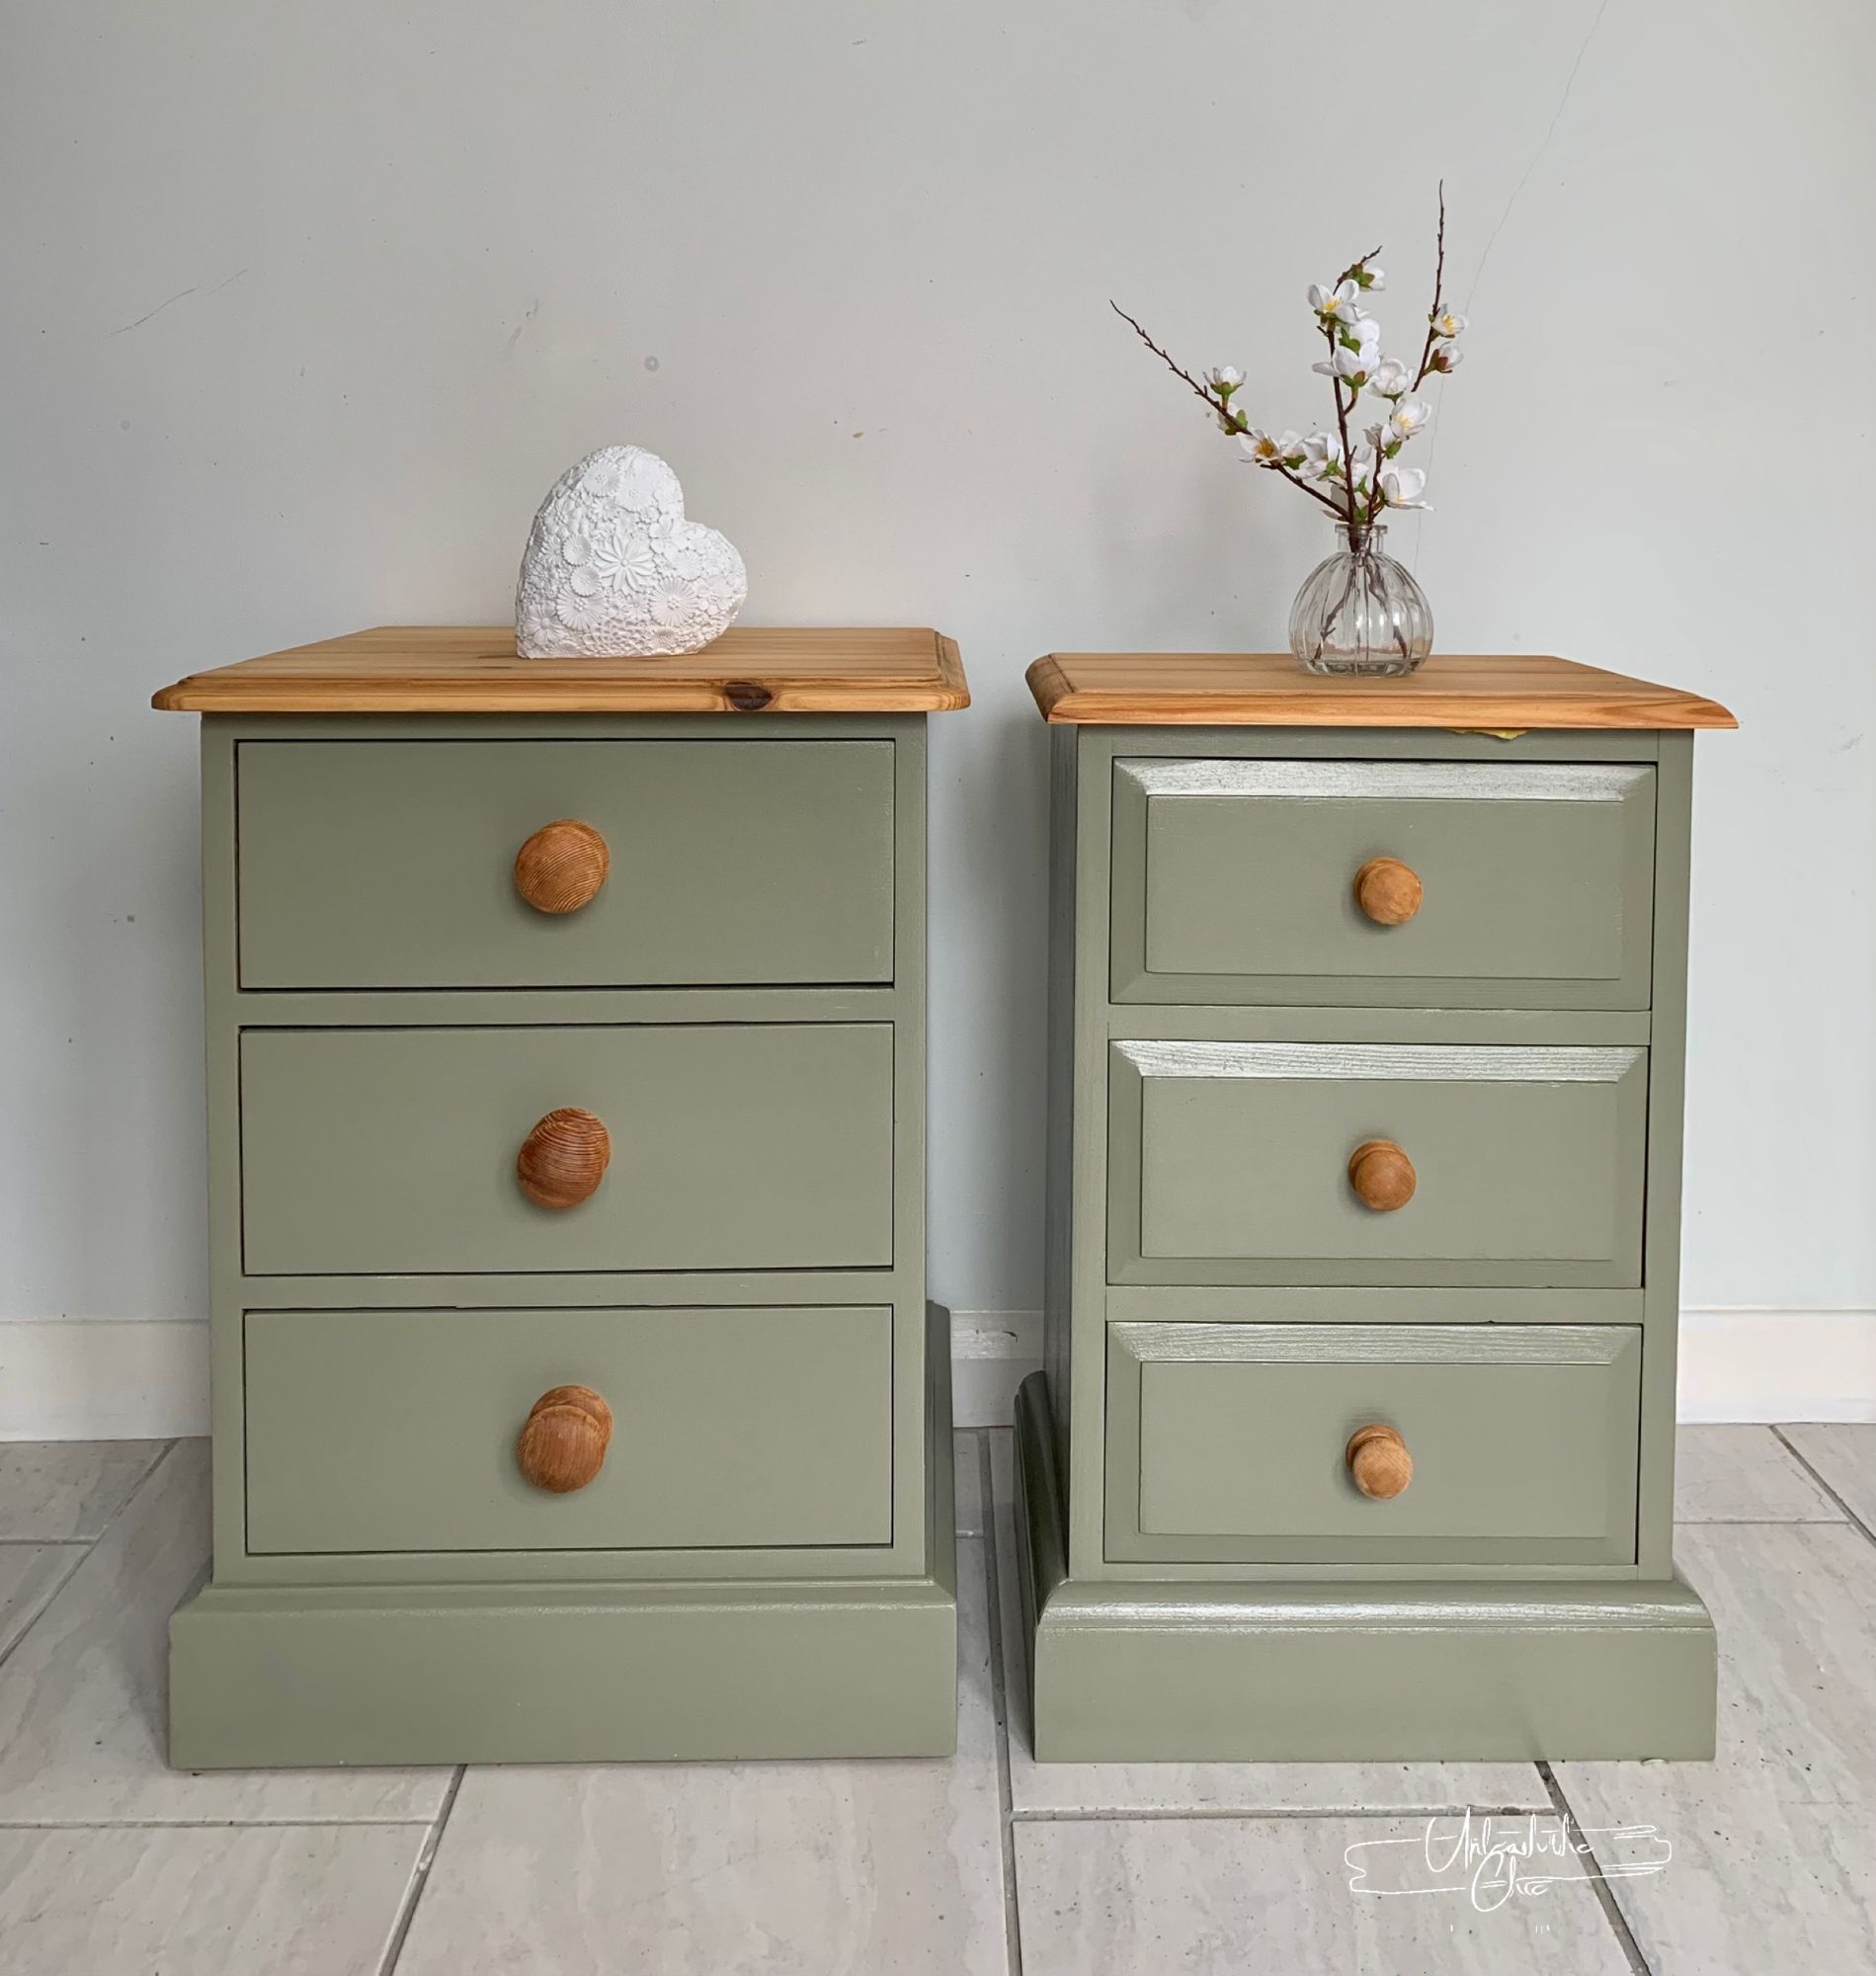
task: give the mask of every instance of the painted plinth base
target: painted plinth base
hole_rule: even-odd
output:
[[[617,1589],[491,1587],[364,1591],[208,1589],[171,1620],[171,1763],[179,1769],[484,1763],[949,1755],[955,1742],[955,1613],[948,1554],[944,1577],[918,1581]]]
[[[927,1474],[930,1574],[924,1578],[559,1586],[209,1587],[171,1618],[170,1760],[179,1769],[950,1755],[956,1734],[956,1601],[948,1355],[935,1355]]]
[[[1033,1374],[1017,1400],[1018,1536],[1036,1758],[1042,1761],[1348,1761],[1710,1758],[1715,1748],[1716,1649],[1712,1620],[1684,1582],[1123,1582],[1067,1580],[1066,1504],[1056,1471],[1044,1376]]]

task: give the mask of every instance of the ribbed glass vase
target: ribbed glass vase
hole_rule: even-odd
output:
[[[1295,598],[1289,625],[1292,652],[1305,671],[1325,675],[1400,676],[1414,672],[1431,652],[1433,622],[1427,599],[1409,570],[1385,553],[1386,526],[1359,528],[1337,524],[1338,550],[1311,571]]]

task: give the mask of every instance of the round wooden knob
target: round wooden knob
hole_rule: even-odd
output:
[[[1348,1180],[1356,1195],[1368,1208],[1380,1212],[1395,1211],[1410,1202],[1417,1189],[1417,1174],[1411,1159],[1399,1145],[1390,1140],[1369,1140],[1357,1147],[1348,1162]]]
[[[591,1112],[577,1108],[551,1111],[534,1125],[517,1156],[517,1174],[522,1189],[534,1203],[546,1209],[567,1209],[586,1201],[599,1188],[611,1158],[610,1136],[604,1122]]]
[[[1364,1496],[1376,1500],[1390,1500],[1402,1494],[1413,1480],[1414,1461],[1399,1431],[1390,1426],[1376,1423],[1360,1427],[1348,1441],[1344,1456],[1354,1485]]]
[[[551,1493],[567,1493],[588,1485],[600,1473],[612,1430],[612,1415],[605,1400],[591,1388],[573,1385],[552,1388],[535,1401],[517,1441],[517,1462],[525,1478],[535,1487]]]
[[[1380,857],[1370,861],[1360,867],[1354,882],[1355,897],[1362,912],[1374,923],[1384,926],[1399,925],[1411,920],[1420,909],[1424,897],[1422,882],[1410,866],[1391,857]]]
[[[573,913],[588,904],[604,886],[610,869],[610,853],[604,837],[594,827],[573,818],[548,823],[526,840],[515,860],[514,880],[517,891],[530,906],[542,913],[554,915]]]

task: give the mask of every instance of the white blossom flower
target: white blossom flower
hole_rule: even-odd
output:
[[[1332,289],[1320,285],[1311,285],[1307,292],[1309,305],[1321,319],[1341,323],[1351,323],[1359,320],[1362,314],[1359,304],[1360,289],[1352,279],[1343,281]]]
[[[1244,373],[1232,366],[1218,366],[1207,373],[1206,381],[1219,396],[1227,398],[1244,384]]]
[[[1343,468],[1341,442],[1337,434],[1318,431],[1303,441],[1302,456],[1296,469],[1303,478],[1314,481],[1341,475]]]
[[[1384,290],[1386,286],[1386,278],[1383,269],[1362,264],[1354,280],[1365,292],[1376,292]]]
[[[1468,319],[1465,315],[1441,306],[1434,309],[1428,317],[1435,337],[1446,339],[1456,338],[1468,327]]]
[[[1451,373],[1464,360],[1464,352],[1450,344],[1437,344],[1427,359],[1429,370],[1441,373]]]
[[[1276,437],[1253,427],[1241,437],[1240,443],[1247,457],[1256,464],[1266,466],[1294,465],[1302,460],[1305,442],[1293,431],[1286,431]]]
[[[1389,507],[1408,509],[1425,509],[1428,505],[1423,497],[1427,477],[1424,469],[1389,465],[1381,475],[1381,490]]]
[[[1397,359],[1387,358],[1380,361],[1369,379],[1368,388],[1387,398],[1398,398],[1410,390],[1412,385],[1412,373],[1408,367]]]
[[[1367,384],[1379,360],[1376,346],[1369,344],[1350,349],[1339,343],[1330,360],[1315,364],[1312,368],[1316,372],[1338,378],[1348,383],[1357,391]]]
[[[1426,400],[1407,395],[1397,399],[1386,427],[1386,445],[1403,444],[1424,430],[1430,416],[1430,407]]]

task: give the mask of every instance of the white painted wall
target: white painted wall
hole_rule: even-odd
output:
[[[1862,0],[1561,0],[1551,7],[1277,0],[732,0],[660,7],[629,0],[324,0],[317,6],[65,0],[0,18],[0,1318],[184,1320],[204,1310],[194,721],[145,711],[149,691],[181,672],[369,623],[501,618],[532,507],[564,464],[603,441],[640,441],[679,465],[695,511],[743,548],[753,622],[936,622],[961,639],[978,705],[935,732],[932,1249],[935,1289],[964,1311],[1026,1311],[1039,1303],[1044,752],[1020,669],[1047,647],[1272,647],[1324,531],[1300,498],[1250,472],[1106,310],[1114,295],[1193,362],[1239,361],[1274,421],[1302,422],[1315,405],[1302,287],[1379,239],[1402,331],[1425,304],[1435,179],[1448,183],[1453,293],[1476,327],[1427,450],[1437,513],[1395,532],[1431,597],[1447,649],[1549,649],[1715,693],[1746,725],[1700,746],[1687,1193],[1687,1302],[1741,1307],[1793,1397],[1876,1403],[1876,1320],[1831,1318],[1828,1351],[1790,1313],[1876,1307],[1872,462],[1871,262],[1876,249],[1876,13]],[[31,1369],[0,1393],[0,1423],[36,1417]]]

